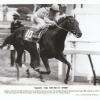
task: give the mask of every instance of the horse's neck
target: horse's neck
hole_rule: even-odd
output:
[[[54,34],[54,39],[59,42],[61,43],[65,43],[64,42],[68,33],[66,29],[66,25],[63,23],[59,25],[61,28],[64,28],[64,30],[59,28],[56,28],[55,32],[56,31]],[[66,30],[66,31],[65,32],[65,30]]]
[[[65,41],[67,34],[68,33],[64,30],[60,29],[58,30],[57,31],[57,32],[54,37],[55,37],[56,40],[61,41]]]

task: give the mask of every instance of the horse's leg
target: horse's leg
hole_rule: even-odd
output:
[[[40,58],[38,57],[40,57],[37,50],[34,50],[34,47],[33,50],[29,51],[31,59],[30,64],[30,65],[35,71],[39,73],[41,81],[43,81],[42,78],[42,76],[39,70],[39,69],[36,68],[36,66],[40,66]],[[30,77],[29,67],[26,72],[27,72],[28,77]],[[32,49],[32,48],[31,47],[31,49]]]
[[[19,65],[16,63],[17,75],[17,79],[18,81],[20,76],[19,73]]]
[[[39,65],[40,67],[40,59],[38,53],[35,53],[34,55],[34,51],[30,53],[31,59],[30,65],[35,71],[39,70],[38,67]]]
[[[68,67],[66,77],[65,82],[67,85],[69,76],[71,65],[70,64],[66,59],[63,53],[59,53],[58,56],[54,57],[57,59],[66,64],[67,64]]]
[[[40,58],[39,60],[38,58],[39,62],[35,61],[36,62],[32,62],[34,61],[32,58],[35,56],[33,55],[34,56],[31,55],[31,64],[29,65],[34,66],[32,65],[37,66],[37,65],[40,66]],[[41,82],[45,82],[45,81],[39,69],[36,69],[38,70],[34,70],[39,73],[39,77]],[[35,63],[36,63],[36,64],[35,65]],[[34,68],[33,67],[33,69],[34,69]]]
[[[16,64],[17,74],[17,80],[19,80],[20,75],[19,70],[19,66],[23,65],[22,64],[22,59],[23,49],[19,49],[21,50],[16,50],[17,52]]]
[[[29,67],[26,71],[27,77],[28,78],[30,78],[30,74]]]
[[[45,66],[46,70],[46,72],[44,71],[39,71],[40,73],[40,77],[41,81],[45,81],[42,75],[43,74],[50,74],[51,72],[49,64],[47,57],[41,56],[41,58]]]
[[[45,64],[46,72],[44,71],[40,71],[41,74],[50,74],[51,72],[48,60],[48,58],[44,56],[41,56],[44,66]]]

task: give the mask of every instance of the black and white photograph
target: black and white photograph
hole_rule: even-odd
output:
[[[100,86],[100,61],[99,63],[100,55],[100,27],[99,29],[100,23],[100,4],[18,4],[14,4],[0,4],[0,85],[17,85],[46,86],[52,85],[61,86],[66,86],[85,85],[85,86],[89,85],[93,86],[95,85]]]
[[[99,69],[100,63],[99,61],[100,57],[100,28],[99,30],[100,22],[100,4],[95,2],[95,3],[74,2],[70,3],[64,0],[55,2],[54,1],[50,2],[50,3],[46,1],[42,2],[44,0],[38,1],[28,1],[26,0],[22,2],[0,2],[0,89],[0,99],[4,95],[5,100],[9,98],[10,100],[24,97],[24,100],[31,99],[43,99],[49,99],[57,97],[58,100],[67,98],[68,99],[71,97],[75,99],[74,97],[79,97],[76,99],[85,99],[85,97],[92,97],[91,100],[96,99],[100,96],[100,67]],[[43,94],[38,96],[35,94]]]
[[[100,4],[1,4],[0,7],[0,71],[0,85],[28,85],[84,85],[100,85],[100,70],[99,66],[100,52],[99,28],[100,20]]]

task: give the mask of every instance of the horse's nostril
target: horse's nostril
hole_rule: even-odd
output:
[[[77,36],[79,39],[82,35],[82,33],[78,33]]]
[[[80,38],[82,35],[82,33],[80,33]]]

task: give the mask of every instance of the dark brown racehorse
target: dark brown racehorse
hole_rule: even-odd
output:
[[[64,56],[63,51],[65,46],[64,45],[65,40],[68,33],[69,32],[70,32],[78,38],[82,36],[82,34],[79,27],[79,24],[74,17],[70,16],[69,16],[64,19],[59,21],[59,26],[50,27],[46,33],[42,36],[39,42],[40,48],[40,56],[45,66],[46,70],[46,72],[42,71],[38,71],[41,76],[43,75],[41,74],[50,74],[51,71],[50,68],[49,64],[48,59],[53,58],[55,58],[66,64],[67,64],[68,68],[65,81],[67,84],[68,80],[69,74],[71,66],[69,62],[68,62]],[[40,65],[39,60],[39,56],[37,56],[38,51],[37,53],[36,43],[27,41],[23,39],[24,36],[27,29],[26,27],[22,27],[18,29],[15,32],[15,34],[11,35],[5,39],[5,40],[1,46],[1,48],[8,44],[10,44],[14,45],[15,48],[17,52],[17,55],[16,64],[18,72],[19,72],[18,66],[20,65],[21,67],[21,62],[23,51],[26,50],[30,53],[31,58],[31,62],[30,64],[32,68],[33,68]],[[27,71],[28,73],[28,70]]]

